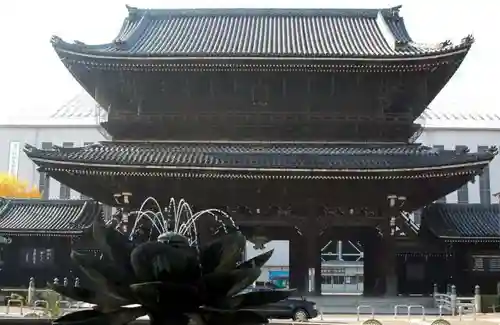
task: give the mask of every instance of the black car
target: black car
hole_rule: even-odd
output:
[[[292,319],[295,321],[305,321],[318,316],[318,313],[316,303],[300,297],[290,297],[279,302],[262,306],[257,309],[250,309],[270,319]],[[250,288],[251,291],[261,291],[270,290],[269,288]]]

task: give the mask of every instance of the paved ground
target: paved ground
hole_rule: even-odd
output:
[[[332,324],[336,325],[349,324],[360,324],[371,317],[365,315],[361,315],[359,321],[356,315],[337,314],[335,315],[324,315],[322,319],[319,317],[310,321],[308,325],[323,325]],[[427,316],[425,320],[418,316],[412,315],[409,320],[407,316],[398,316],[395,320],[394,316],[384,315],[375,315],[375,319],[379,320],[382,324],[397,325],[430,325],[435,320],[439,318],[435,316]],[[445,317],[443,318],[449,321],[454,325],[491,325],[495,324],[500,325],[500,314],[483,314],[477,316],[475,321],[471,315],[464,315],[461,320],[458,316],[454,317]],[[22,317],[20,307],[11,307],[8,314],[5,306],[0,306],[0,317]],[[276,320],[272,323],[281,324],[290,324],[290,321],[286,320]],[[33,310],[24,308],[22,313],[25,314],[30,312]]]

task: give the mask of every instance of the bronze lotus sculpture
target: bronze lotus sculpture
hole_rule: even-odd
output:
[[[55,320],[53,324],[66,325],[88,324],[117,325],[126,324],[148,314],[151,324],[161,324],[184,325],[191,322],[199,325],[252,324],[267,323],[267,319],[252,310],[257,306],[275,302],[285,299],[290,295],[291,290],[281,290],[241,293],[244,289],[251,285],[260,275],[262,266],[273,255],[270,251],[249,260],[241,262],[242,253],[245,248],[246,238],[236,229],[230,233],[223,234],[204,245],[194,244],[184,236],[176,232],[165,232],[153,240],[137,243],[113,227],[105,225],[102,220],[97,220],[90,229],[92,237],[101,252],[101,256],[87,255],[73,250],[71,256],[73,260],[89,278],[90,287],[70,287],[54,285],[53,289],[64,296],[95,305],[92,309],[82,310],[65,315]]]

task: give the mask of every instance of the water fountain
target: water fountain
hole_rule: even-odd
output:
[[[235,230],[239,230],[234,221],[226,212],[219,209],[212,208],[194,212],[185,199],[180,199],[177,203],[174,198],[170,198],[168,206],[162,209],[158,201],[152,197],[148,197],[141,205],[139,210],[130,212],[129,215],[135,215],[136,219],[128,237],[131,241],[138,234],[139,226],[145,219],[151,223],[147,240],[153,240],[157,237],[168,232],[172,232],[187,238],[190,245],[198,247],[197,243],[199,236],[196,225],[196,221],[203,217],[209,217],[219,224],[223,232],[227,234],[230,229]],[[145,208],[149,202],[153,205],[152,209]]]
[[[231,217],[224,211],[210,208],[195,213],[183,198],[177,202],[172,198],[163,210],[157,200],[149,196],[138,210],[130,213],[137,216],[130,233],[124,234],[114,222],[104,223],[97,219],[92,226],[92,235],[101,252],[101,256],[88,255],[73,250],[71,257],[92,282],[90,287],[74,287],[54,284],[53,289],[66,297],[96,305],[94,309],[77,311],[59,318],[53,322],[60,325],[103,324],[126,324],[146,314],[153,325],[187,325],[191,322],[202,325],[262,324],[268,322],[265,317],[253,311],[256,307],[283,300],[292,293],[288,290],[241,292],[259,278],[261,268],[274,252],[270,251],[246,261],[241,260],[246,241]],[[224,233],[207,243],[200,243],[196,221],[205,216],[216,221]],[[137,243],[135,238],[144,223],[148,230],[147,236]]]

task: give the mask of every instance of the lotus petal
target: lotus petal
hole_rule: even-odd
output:
[[[124,235],[112,228],[105,226],[101,220],[94,221],[92,228],[93,230],[93,237],[96,243],[105,256],[107,258],[113,262],[123,265],[128,265],[130,254],[133,248],[133,243]]]
[[[173,283],[156,281],[156,282],[141,283],[135,284],[130,286],[139,301],[146,309],[154,314],[159,313],[171,312],[178,313],[191,312],[197,309],[201,303],[198,289],[194,286],[186,284]]]
[[[209,243],[201,248],[200,258],[204,274],[227,271],[234,269],[239,261],[240,261],[246,245],[246,239],[239,231],[222,236]]]
[[[117,300],[120,300],[124,302],[122,305],[133,304],[132,296],[128,286],[119,285],[115,285],[112,281],[109,280],[97,270],[87,265],[90,265],[89,259],[92,257],[73,251],[72,250],[71,257],[77,264],[84,273],[93,283],[94,289],[98,291],[105,292],[107,296],[112,297]]]
[[[204,316],[207,325],[241,325],[264,324],[268,323],[268,319],[265,317],[255,312],[247,310],[241,310],[235,311],[229,310],[225,310],[202,307],[201,312]]]
[[[269,260],[272,255],[275,249],[271,249],[270,251],[263,253],[252,258],[244,262],[239,264],[237,267],[238,269],[249,268],[260,268]]]
[[[191,247],[177,248],[161,242],[147,242],[140,245],[133,250],[130,258],[133,269],[140,282],[153,282],[159,280],[184,283],[191,282],[199,277],[200,272],[199,270],[197,254],[195,249]]]
[[[215,272],[204,276],[202,280],[204,289],[208,299],[211,302],[215,305],[232,296],[249,286],[258,278],[261,272],[260,269],[241,269],[239,270],[235,270],[228,272]]]
[[[81,310],[67,314],[55,320],[52,324],[63,325],[120,325],[127,324],[144,315],[146,315],[144,309],[140,307],[134,308],[121,308],[107,313],[93,309]]]
[[[272,290],[254,291],[237,295],[230,299],[228,305],[232,308],[244,309],[250,307],[259,306],[268,304],[278,302],[287,298],[296,290],[284,290]]]
[[[120,307],[131,303],[127,300],[116,298],[115,296],[107,294],[107,290],[99,291],[95,291],[81,287],[66,286],[53,284],[50,287],[50,288],[63,296],[68,297],[77,301],[81,301],[89,303],[98,305],[100,310],[105,311],[115,310]]]
[[[234,283],[232,287],[227,293],[226,295],[229,297],[233,296],[239,293],[254,283],[259,277],[261,273],[261,269],[259,268],[253,268],[251,269],[245,269],[247,272],[245,277],[239,281]],[[242,270],[238,270],[236,271],[240,271]]]

